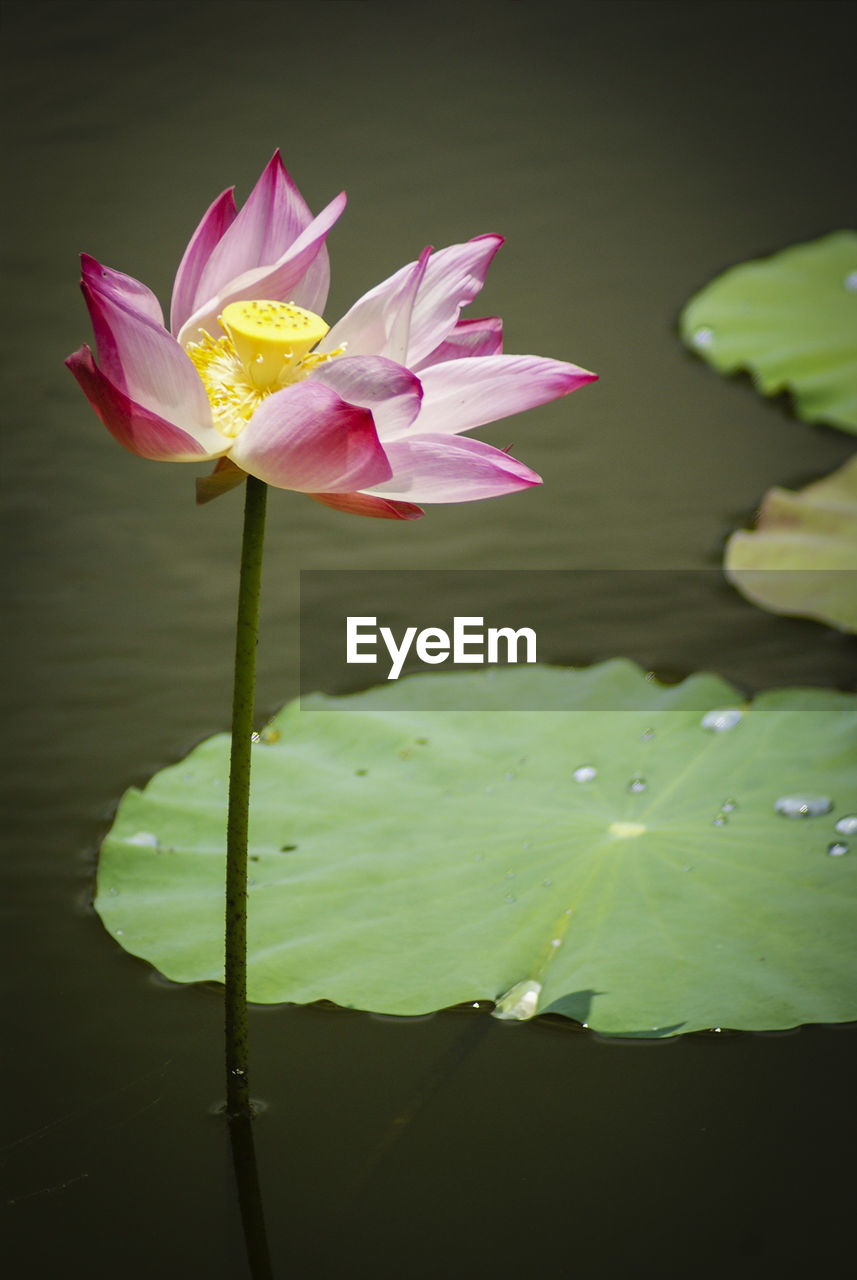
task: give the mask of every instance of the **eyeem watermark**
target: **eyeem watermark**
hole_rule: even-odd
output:
[[[391,628],[377,625],[377,616],[348,616],[346,620],[346,663],[351,664],[377,664],[381,639],[391,662],[387,680],[397,680],[412,646],[419,661],[429,665],[438,665],[451,658],[453,663],[470,665],[526,662],[537,663],[537,637],[533,628],[485,627],[483,616],[454,616],[452,634],[438,627],[428,627],[419,631],[415,626],[408,626],[398,642]],[[518,656],[522,644],[525,657]]]

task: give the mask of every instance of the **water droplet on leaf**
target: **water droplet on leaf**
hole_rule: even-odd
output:
[[[154,833],[148,832],[139,832],[127,839],[126,843],[137,846],[146,847],[157,848],[159,843],[158,838]]]
[[[647,788],[647,783],[645,779],[640,776],[634,776],[628,784],[627,790],[632,793],[639,793],[644,792]]]
[[[846,842],[833,842],[828,845],[827,852],[829,856],[841,856],[848,852],[849,846]]]
[[[516,984],[497,1000],[492,1016],[501,1020],[526,1020],[534,1016],[537,1010],[539,997],[541,990],[541,984],[533,980],[526,980]]]
[[[822,816],[830,812],[833,807],[833,803],[829,797],[823,795],[810,793],[796,793],[783,796],[777,799],[774,806],[776,812],[790,818],[801,818]]]
[[[857,833],[857,815],[845,815],[835,823],[835,830],[841,834],[852,835]]]
[[[574,770],[573,775],[574,782],[582,783],[592,781],[597,777],[597,769],[591,765],[583,765]]]
[[[712,345],[714,338],[714,331],[709,327],[701,327],[694,332],[691,340],[694,346],[699,349],[706,349]]]
[[[722,732],[733,728],[741,721],[743,713],[739,708],[723,708],[709,711],[702,717],[701,726],[705,729],[716,732]]]

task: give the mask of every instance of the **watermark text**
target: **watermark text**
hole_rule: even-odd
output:
[[[390,661],[389,680],[398,680],[411,649],[418,660],[424,664],[437,665],[451,659],[457,665],[497,664],[501,662],[512,664],[537,662],[537,637],[533,628],[485,627],[483,616],[454,616],[452,633],[438,627],[429,627],[419,630],[414,626],[406,627],[399,641],[390,627],[377,627],[377,616],[348,616],[346,620],[346,663],[351,664],[376,664],[379,660],[379,638],[383,643]],[[522,646],[524,657],[518,656]]]

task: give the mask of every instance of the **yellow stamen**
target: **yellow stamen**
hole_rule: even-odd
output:
[[[325,353],[311,353],[311,348],[327,334],[329,328],[320,317],[295,305],[269,301],[245,301],[228,305],[218,319],[226,335],[218,340],[204,332],[201,342],[188,344],[186,352],[199,373],[210,402],[215,426],[223,435],[234,438],[239,435],[260,403],[269,395],[305,378],[321,364],[344,353],[344,347]]]
[[[229,303],[218,320],[232,342],[238,357],[258,389],[265,390],[280,379],[286,368],[296,366],[327,333],[329,327],[320,317],[293,304],[254,300]]]

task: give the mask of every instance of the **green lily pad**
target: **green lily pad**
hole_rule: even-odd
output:
[[[857,631],[857,455],[833,474],[797,492],[772,487],[763,500],[755,532],[739,531],[731,536],[726,547],[724,567],[727,577],[748,599],[774,612],[812,617],[845,631]]]
[[[688,303],[679,319],[682,339],[721,373],[731,374],[742,368],[750,371],[759,390],[767,396],[790,390],[799,418],[857,431],[857,231],[839,231],[815,241],[788,248],[767,259],[738,265],[719,276]]]
[[[823,689],[770,692],[747,705],[738,691],[711,674],[665,688],[622,659],[583,670],[513,667],[478,674],[418,676],[340,700],[317,695],[281,710],[254,748],[249,901],[249,997],[256,1002],[319,1001],[391,1014],[414,1015],[467,1001],[492,1000],[500,1017],[524,1018],[545,1010],[577,1019],[606,1034],[658,1036],[716,1026],[762,1029],[857,1018],[853,926],[857,879],[857,840],[836,832],[835,821],[855,812],[855,700]],[[126,794],[101,852],[96,906],[107,929],[125,947],[177,982],[221,980],[227,736],[206,740],[183,761]],[[431,697],[441,706],[466,698],[471,710],[422,710]],[[776,801],[790,795],[798,817],[775,812]],[[537,703],[557,710],[512,710]]]

